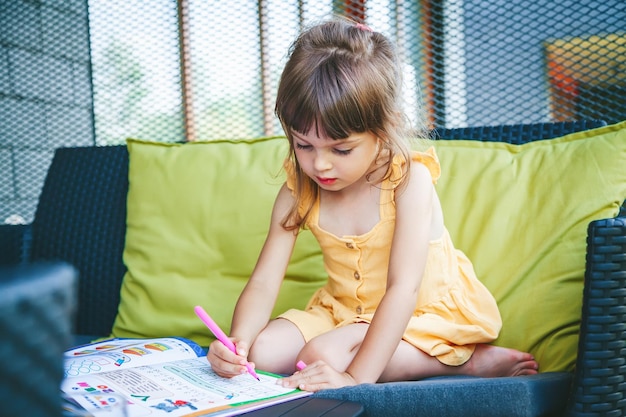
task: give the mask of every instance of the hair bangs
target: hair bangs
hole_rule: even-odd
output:
[[[330,56],[321,63],[298,85],[292,85],[288,90],[298,94],[287,94],[279,105],[277,102],[277,113],[285,127],[294,131],[305,134],[314,129],[318,137],[323,135],[335,139],[343,139],[354,133],[369,131],[379,131],[381,127],[377,123],[377,107],[373,102],[373,97],[366,92],[370,89],[365,86],[363,80],[357,80],[354,71],[354,62],[350,62],[351,71],[346,71],[346,62],[342,62],[342,57]]]

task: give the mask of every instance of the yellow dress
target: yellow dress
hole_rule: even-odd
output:
[[[292,309],[279,316],[295,323],[307,341],[334,328],[360,322],[370,322],[385,291],[387,273],[395,221],[395,186],[404,166],[402,158],[395,158],[393,165],[392,177],[383,182],[381,189],[380,220],[369,232],[358,236],[336,236],[319,227],[319,200],[314,204],[307,225],[319,242],[324,256],[324,264],[329,276],[328,283],[314,294],[304,311]],[[427,262],[413,314],[402,338],[415,347],[449,365],[461,365],[469,359],[477,343],[487,343],[496,339],[502,324],[496,301],[488,290],[477,278],[471,263],[462,252],[454,248],[449,234],[446,229],[441,237],[430,242]],[[427,166],[435,183],[440,174],[440,164],[433,148],[425,152],[413,152],[412,160]],[[288,186],[293,184],[293,177],[288,173]]]

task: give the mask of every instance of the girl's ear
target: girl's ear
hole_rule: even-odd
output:
[[[376,152],[375,161],[380,161],[381,155],[385,149],[385,144],[384,140],[379,137],[377,137],[376,140]]]
[[[385,138],[378,136],[377,137],[377,142],[376,146],[377,154],[379,154],[379,155],[386,150],[388,150],[392,147],[389,146],[389,142]]]

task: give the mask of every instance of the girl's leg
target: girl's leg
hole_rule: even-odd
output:
[[[258,369],[279,374],[290,374],[294,372],[298,354],[305,344],[305,341],[299,329],[291,322],[285,319],[278,318],[269,322],[259,335],[251,346],[248,358]]]
[[[402,340],[380,378],[379,382],[388,381],[413,380],[436,376],[453,375],[468,375],[488,377],[503,376],[528,375],[537,373],[537,364],[530,354],[511,349],[487,345],[477,345],[476,349],[469,361],[460,366],[453,366],[445,365],[435,358],[425,353]],[[310,363],[320,359],[324,361],[338,371],[344,371],[353,359],[368,329],[368,323],[359,323],[336,329],[316,337],[304,346],[297,359]]]
[[[356,323],[331,330],[312,339],[302,348],[297,358],[305,363],[312,363],[318,360],[322,360],[328,364],[334,369],[342,372],[346,369],[353,359],[360,346],[369,326],[367,323]]]
[[[483,344],[478,344],[470,359],[462,365],[458,366],[445,365],[436,358],[425,353],[402,340],[397,349],[380,378],[380,382],[387,381],[414,380],[437,376],[464,375],[487,377],[497,377],[527,375],[537,374],[538,365],[531,354],[512,349]]]

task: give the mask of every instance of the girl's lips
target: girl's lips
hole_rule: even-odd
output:
[[[320,184],[327,185],[332,185],[336,180],[336,178],[325,178],[317,177],[318,180]]]

